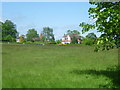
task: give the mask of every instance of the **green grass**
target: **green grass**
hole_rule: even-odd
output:
[[[3,65],[3,75],[2,79],[3,79],[2,83],[2,87],[5,88],[88,88],[113,87],[119,87],[116,83],[116,78],[114,78],[116,74],[115,70],[107,69],[107,68],[118,64],[118,53],[117,55],[118,50],[117,49],[113,49],[108,51],[94,52],[94,48],[93,47],[85,46],[53,46],[25,45],[3,45],[3,53],[2,51],[3,59],[2,63]]]
[[[0,41],[0,90],[2,87],[2,43]]]

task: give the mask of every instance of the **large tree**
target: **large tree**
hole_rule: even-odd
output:
[[[28,41],[33,41],[33,38],[38,38],[40,36],[36,33],[38,32],[34,29],[29,29],[27,32],[26,36]]]
[[[5,41],[15,41],[16,39],[17,29],[16,31],[16,26],[12,21],[8,20],[7,20],[3,23],[2,24],[2,40]]]
[[[114,2],[95,2],[95,0],[92,0],[92,3],[91,0],[90,1],[89,3],[96,6],[97,7],[91,8],[89,8],[88,13],[89,11],[90,18],[94,20],[95,22],[92,24],[88,24],[84,23],[84,22],[79,25],[82,27],[83,27],[82,33],[83,31],[83,33],[90,30],[91,29],[97,29],[98,32],[101,32],[101,36],[97,39],[97,43],[96,41],[97,46],[96,50],[99,50],[101,46],[102,51],[103,50],[106,49],[108,50],[114,47],[120,47],[120,1],[116,2],[118,1]],[[107,0],[109,1],[111,0]]]
[[[53,29],[48,27],[44,27],[42,33],[44,40],[45,41],[54,41],[55,40],[53,32]]]

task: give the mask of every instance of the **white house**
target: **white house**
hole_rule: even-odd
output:
[[[65,35],[64,33],[64,37],[63,35],[61,43],[64,44],[70,44],[71,43],[74,36],[77,38],[77,39],[79,45],[81,41],[80,40],[80,36],[76,35],[78,34],[69,35]]]
[[[16,39],[16,42],[20,42],[20,36],[18,35]],[[25,35],[21,35],[23,39],[25,39]]]
[[[18,38],[16,38],[16,42],[20,42],[20,39]]]
[[[71,39],[70,35],[64,35],[62,38],[62,42],[60,43],[65,44],[70,44],[71,43]]]

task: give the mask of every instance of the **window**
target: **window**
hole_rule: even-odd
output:
[[[65,40],[68,40],[67,36],[66,38],[65,36]]]

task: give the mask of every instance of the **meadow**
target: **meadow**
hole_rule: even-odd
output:
[[[114,49],[107,51],[94,52],[94,47],[81,45],[77,46],[57,46],[52,45],[48,46],[36,45],[15,45],[3,44],[2,51],[2,87],[5,88],[114,88],[119,87],[117,76],[118,75],[116,69],[115,71],[115,66],[118,65],[118,49]]]

